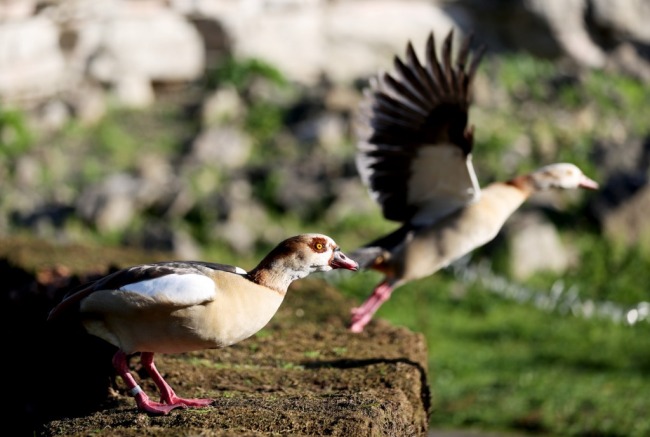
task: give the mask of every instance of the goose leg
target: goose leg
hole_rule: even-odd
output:
[[[214,401],[211,399],[186,399],[178,397],[170,386],[158,371],[154,363],[153,356],[154,354],[150,352],[143,352],[141,355],[141,362],[144,367],[160,391],[161,397],[161,402],[173,407],[204,407],[209,405]]]
[[[362,332],[364,328],[370,321],[375,313],[384,302],[390,298],[393,288],[388,282],[384,281],[377,286],[371,295],[361,306],[352,309],[352,322],[350,328],[351,331],[357,333]]]
[[[167,414],[175,408],[184,407],[182,404],[171,405],[167,405],[150,400],[146,393],[139,386],[130,372],[128,365],[127,355],[123,351],[119,350],[114,356],[112,361],[113,365],[117,372],[122,378],[126,384],[131,394],[135,399],[137,406],[139,410],[150,414],[163,415]]]

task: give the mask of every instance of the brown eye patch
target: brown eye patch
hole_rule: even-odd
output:
[[[325,239],[321,238],[314,238],[311,245],[313,250],[319,253],[322,253],[326,251],[327,245]]]

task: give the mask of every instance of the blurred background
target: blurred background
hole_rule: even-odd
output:
[[[470,32],[488,51],[476,78],[470,120],[476,126],[474,164],[482,186],[557,161],[573,161],[603,187],[597,192],[546,193],[532,199],[512,217],[497,239],[442,272],[399,289],[376,316],[426,334],[429,350],[433,430],[478,430],[495,433],[629,436],[650,434],[650,192],[648,185],[650,145],[650,0],[101,0],[0,0],[0,240],[27,235],[61,244],[88,243],[168,252],[177,258],[230,262],[249,269],[280,239],[302,232],[326,232],[347,252],[399,226],[385,220],[362,185],[355,168],[354,115],[368,78],[380,69],[391,69],[393,56],[402,54],[409,39],[419,54],[430,31],[439,43],[452,27],[457,40]],[[325,276],[345,294],[362,301],[381,278],[373,272]]]

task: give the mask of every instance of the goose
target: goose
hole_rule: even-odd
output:
[[[375,202],[379,204],[384,218],[402,224],[396,230],[362,246],[350,254],[363,268],[380,272],[385,276],[362,304],[352,309],[349,329],[353,332],[362,332],[380,306],[389,299],[395,289],[411,281],[429,276],[494,238],[511,215],[534,193],[550,189],[598,189],[598,183],[586,176],[576,165],[569,163],[556,163],[544,166],[533,172],[480,188],[472,163],[474,126],[468,126],[468,113],[471,97],[472,81],[484,52],[483,47],[470,54],[471,35],[464,39],[454,64],[452,60],[453,28],[443,42],[440,62],[436,53],[434,35],[430,33],[425,48],[426,64],[420,63],[411,43],[407,43],[405,61],[395,56],[393,73],[381,73],[371,79],[366,89],[358,113],[356,166],[362,182]]]
[[[164,415],[177,408],[204,407],[212,403],[212,399],[187,399],[179,397],[161,375],[154,364],[154,353],[179,353],[211,348],[222,348],[239,342],[253,335],[267,324],[279,308],[291,283],[314,272],[325,272],[335,269],[358,270],[358,264],[342,252],[333,239],[325,235],[312,233],[294,236],[283,241],[267,254],[255,268],[249,271],[234,266],[200,261],[168,261],[127,267],[70,291],[49,313],[48,320],[56,320],[65,317],[78,317],[88,333],[98,337],[119,348],[112,359],[112,364],[134,398],[139,411],[154,415]],[[152,401],[138,384],[130,372],[128,362],[130,355],[140,352],[140,362],[160,391],[160,402]]]

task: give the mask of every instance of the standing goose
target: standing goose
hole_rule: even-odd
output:
[[[454,65],[451,60],[453,29],[443,43],[441,62],[437,58],[433,34],[427,40],[425,65],[421,64],[410,42],[407,45],[405,62],[396,56],[394,62],[395,74],[384,73],[373,79],[360,109],[359,138],[356,164],[361,178],[386,219],[403,223],[397,230],[365,245],[352,254],[362,268],[371,269],[384,273],[384,277],[364,303],[353,310],[350,328],[353,332],[361,332],[377,310],[390,296],[394,289],[410,281],[428,276],[494,238],[512,213],[535,192],[552,188],[573,189],[577,188],[598,189],[598,184],[583,174],[579,168],[569,163],[555,163],[504,182],[495,182],[481,189],[472,166],[473,126],[468,126],[468,111],[470,103],[472,82],[484,50],[472,55],[468,66],[471,38],[465,38]]]
[[[330,237],[319,234],[304,234],[289,238],[279,244],[250,272],[234,266],[196,261],[161,262],[125,268],[73,290],[50,312],[48,320],[77,314],[88,332],[116,346],[118,350],[111,361],[115,369],[125,382],[140,411],[152,414],[166,414],[176,408],[208,406],[212,399],[186,399],[178,397],[156,368],[153,359],[154,353],[178,353],[211,348],[222,348],[246,339],[264,327],[278,310],[292,281],[303,278],[313,272],[324,272],[339,268],[358,270],[358,264],[343,253]],[[152,401],[136,382],[129,370],[128,355],[141,352],[141,362],[160,392],[161,402]]]

